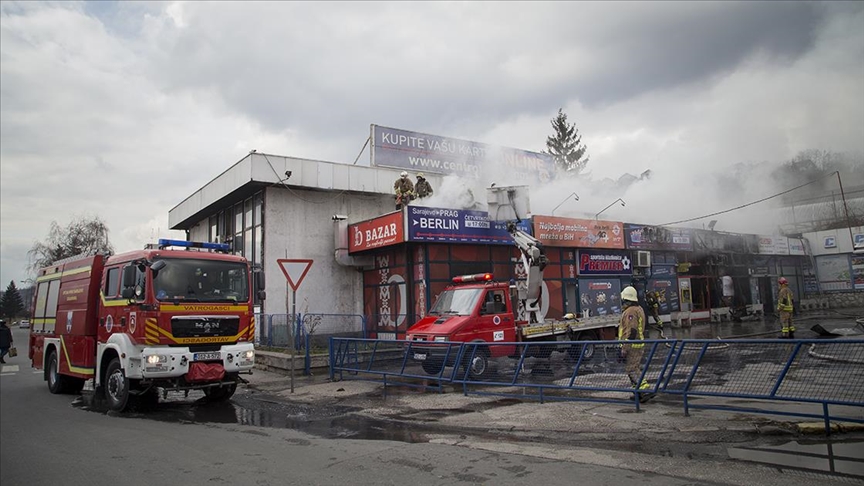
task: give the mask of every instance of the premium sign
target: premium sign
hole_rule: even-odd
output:
[[[617,252],[586,250],[580,250],[578,253],[578,273],[583,276],[590,275],[632,275],[632,263],[627,253],[621,252]]]
[[[481,211],[423,207],[409,205],[407,209],[408,219],[408,241],[419,241],[471,243],[496,244],[513,244],[513,239],[507,231],[505,222],[494,221],[490,220],[487,212]],[[516,225],[520,230],[530,234],[530,226],[524,221]]]
[[[373,125],[371,129],[372,148],[371,152],[372,166],[386,167],[464,177],[477,178],[482,171],[500,170],[505,171],[516,180],[535,180],[547,183],[554,175],[554,163],[550,155],[545,154],[495,146],[463,140]]]
[[[349,225],[348,231],[349,243],[349,253],[388,246],[397,244],[405,241],[404,235],[403,216],[401,211],[382,216],[371,220]]]
[[[543,244],[549,246],[561,246],[572,247],[624,249],[623,223],[600,220],[579,219],[548,216],[534,216],[534,235]]]

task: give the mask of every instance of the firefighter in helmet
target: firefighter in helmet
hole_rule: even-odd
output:
[[[778,300],[777,309],[780,316],[782,338],[794,339],[795,328],[792,321],[792,316],[794,309],[792,292],[788,285],[788,281],[785,277],[781,277],[777,280],[780,287],[778,295]]]
[[[425,178],[425,173],[419,172],[416,177],[417,177],[417,181],[415,187],[415,192],[417,197],[421,199],[433,195],[433,190],[430,184]]]
[[[653,393],[646,392],[651,387],[646,380],[642,379],[642,361],[644,350],[644,343],[640,342],[631,344],[626,344],[630,341],[644,341],[644,325],[646,321],[645,313],[639,302],[637,290],[631,286],[627,286],[621,293],[621,298],[623,309],[619,325],[618,339],[621,344],[621,354],[625,361],[625,371],[634,388],[640,391],[637,395],[641,403],[653,397]]]
[[[646,290],[645,297],[648,313],[654,319],[654,326],[662,335],[663,327],[663,323],[659,314],[659,292]]]
[[[406,171],[402,171],[400,174],[400,178],[395,181],[394,185],[394,189],[396,204],[396,209],[399,210],[411,200],[414,198],[414,183],[410,180]]]

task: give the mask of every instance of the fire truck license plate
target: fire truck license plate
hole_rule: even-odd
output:
[[[414,359],[422,361],[422,360],[426,360],[427,356],[425,353],[414,353]]]
[[[203,352],[199,353],[193,353],[193,361],[216,360],[221,359],[221,354],[218,352]]]

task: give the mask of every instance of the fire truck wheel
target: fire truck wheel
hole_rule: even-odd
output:
[[[470,378],[478,379],[488,375],[489,371],[489,352],[484,348],[478,348],[473,354],[473,356],[467,356],[463,365],[464,371],[468,374]]]
[[[49,390],[52,394],[74,394],[78,393],[82,390],[85,380],[66,376],[59,373],[59,364],[56,352],[51,351],[48,357],[47,366],[47,378]]]
[[[213,387],[205,388],[204,391],[205,395],[209,401],[225,401],[229,399],[233,396],[236,391],[237,386],[235,382],[234,384],[229,385],[225,385],[218,387]]]
[[[129,387],[129,381],[126,377],[121,365],[119,358],[114,358],[107,367],[105,380],[103,385],[106,400],[110,409],[114,411],[122,411],[126,408],[130,398]]]
[[[596,349],[594,344],[584,344],[580,345],[573,345],[568,351],[568,355],[572,360],[577,361],[579,358],[579,354],[581,351],[583,361],[592,359],[595,353]],[[598,339],[595,333],[589,331],[581,333],[576,340],[580,341],[593,341]]]

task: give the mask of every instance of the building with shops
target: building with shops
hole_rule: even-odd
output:
[[[410,205],[395,212],[392,184],[401,171],[401,167],[357,166],[251,152],[169,211],[170,229],[185,230],[189,241],[231,242],[235,251],[265,273],[267,299],[258,303],[264,314],[312,313],[363,316],[370,330],[385,336],[399,336],[428,310],[437,295],[457,275],[492,272],[496,279],[516,283],[525,278],[518,252],[502,222],[491,220],[485,210]],[[536,214],[519,225],[543,244],[549,262],[544,272],[542,315],[556,319],[570,311],[584,316],[620,313],[620,290],[627,285],[660,293],[661,313],[667,321],[678,312],[690,312],[693,319],[710,319],[712,310],[728,307],[730,300],[724,301],[723,276],[733,305],[755,310],[774,309],[778,276],[786,276],[798,300],[826,290],[852,290],[864,288],[864,262],[852,258],[850,244],[834,232],[836,247],[815,248],[830,235],[814,234],[800,239],[769,235],[738,234],[697,229],[647,226],[640,223],[568,218]],[[442,175],[427,171],[427,178],[434,187],[440,187]]]

